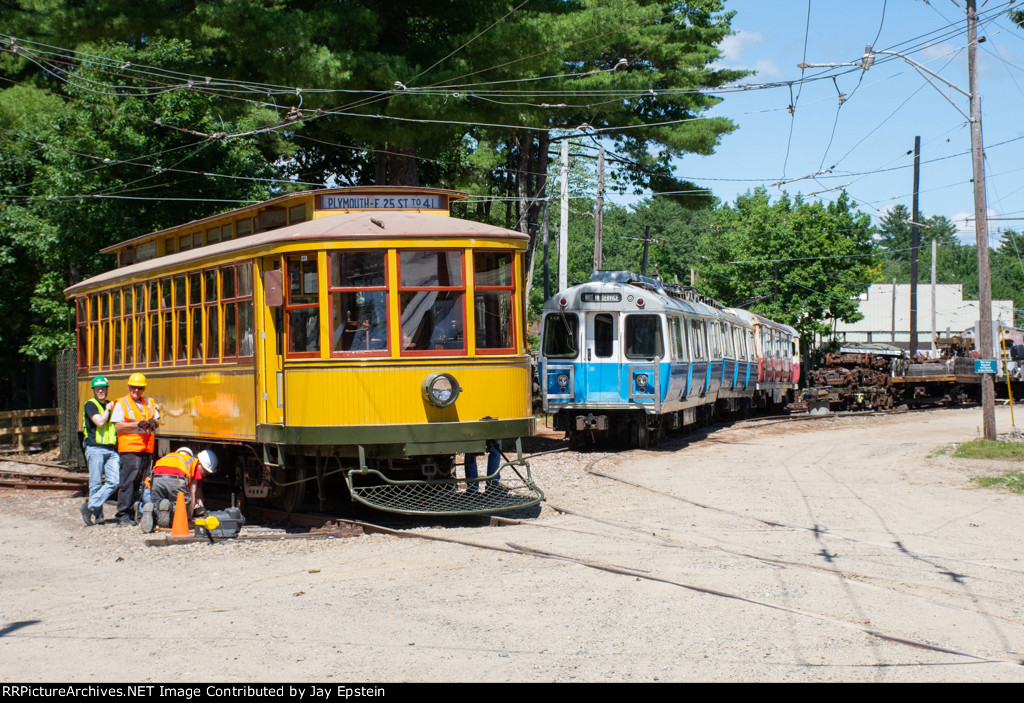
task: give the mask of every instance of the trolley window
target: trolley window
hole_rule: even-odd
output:
[[[191,323],[190,350],[189,356],[192,361],[201,363],[203,359],[203,314],[201,283],[202,276],[199,272],[189,274],[189,311]]]
[[[578,319],[576,313],[551,313],[545,317],[543,333],[543,354],[549,358],[576,358],[578,354]]]
[[[287,296],[286,306],[287,316],[287,350],[289,355],[297,357],[318,357],[320,348],[319,316],[319,275],[317,257],[316,253],[286,256]]]
[[[135,341],[136,349],[136,359],[135,363],[138,367],[147,365],[148,355],[148,348],[146,335],[147,331],[146,302],[146,290],[144,284],[139,284],[135,286],[134,300],[136,337]]]
[[[160,359],[160,306],[159,285],[159,281],[151,281],[148,285],[148,313],[149,335],[149,365],[159,365]]]
[[[204,296],[203,296],[206,321],[205,346],[205,360],[209,363],[217,363],[220,359],[220,328],[218,290],[218,277],[216,269],[207,269],[203,274]]]
[[[399,252],[399,287],[401,318],[402,354],[460,354],[466,351],[464,331],[464,300],[463,251],[420,251]]]
[[[104,325],[99,303],[101,296],[95,295],[90,298],[91,339],[92,338],[91,348],[90,365],[93,368],[98,368],[102,366],[102,349],[101,340],[103,336]]]
[[[253,352],[252,271],[250,262],[234,266],[226,266],[221,269],[221,302],[224,320],[223,333],[223,357],[225,361],[252,358]]]
[[[77,368],[81,371],[88,369],[88,298],[81,296],[76,299],[76,304],[77,318],[76,317]]]
[[[664,352],[660,317],[655,315],[631,315],[626,318],[625,333],[625,355],[629,358],[644,358],[661,357]]]
[[[478,351],[493,352],[512,352],[515,346],[513,314],[514,287],[513,254],[506,252],[496,252],[478,251],[473,253],[474,269],[474,307],[476,347]]]
[[[133,314],[134,306],[134,302],[133,287],[129,286],[123,290],[122,296],[123,300],[124,336],[124,366],[129,367],[134,365],[135,345],[134,341],[135,333],[134,318]]]
[[[332,354],[346,355],[351,354],[386,355],[388,351],[388,303],[386,251],[342,251],[330,253],[330,274],[329,297],[332,326]]]
[[[177,333],[176,344],[176,360],[183,361],[187,359],[187,340],[188,328],[186,276],[178,276],[173,279],[174,287],[174,301]]]
[[[111,306],[110,317],[113,336],[111,344],[111,348],[112,354],[110,360],[111,368],[122,366],[122,331],[123,327],[122,322],[122,299],[120,290],[115,290],[110,293]]]

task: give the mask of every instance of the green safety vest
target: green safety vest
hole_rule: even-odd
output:
[[[107,446],[111,447],[116,446],[117,436],[113,423],[109,421],[101,427],[96,427],[90,417],[97,414],[102,415],[105,411],[104,406],[95,398],[91,398],[84,404],[83,415],[83,420],[87,442],[87,446],[94,445]]]

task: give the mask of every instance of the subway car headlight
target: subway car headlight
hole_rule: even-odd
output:
[[[450,373],[437,372],[427,376],[423,383],[422,389],[425,397],[432,405],[442,408],[452,405],[457,399],[461,390],[457,381]]]
[[[556,381],[558,385],[563,391],[567,388],[569,381],[568,375],[564,373],[561,373],[556,376]]]
[[[647,387],[648,383],[648,376],[645,374],[638,374],[636,377],[636,382],[638,387],[642,389]]]

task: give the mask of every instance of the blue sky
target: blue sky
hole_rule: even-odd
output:
[[[800,62],[817,63],[859,62],[866,45],[904,53],[966,91],[968,84],[965,0],[727,0],[736,33],[724,42],[722,66],[758,71],[742,82],[754,84],[793,81],[792,92],[785,86],[730,93],[710,114],[730,117],[738,126],[711,156],[687,156],[678,163],[677,174],[710,188],[725,202],[761,184],[775,197],[783,190],[812,199],[834,199],[843,185],[861,209],[876,220],[895,204],[911,205],[914,136],[921,136],[920,209],[927,215],[945,215],[957,224],[964,239],[974,241],[972,196],[969,123],[949,101],[900,58],[880,56],[871,69],[807,69],[802,76],[841,74],[832,79],[801,82]],[[1024,139],[998,144],[1024,135],[1024,31],[1010,23],[1005,11],[1024,7],[1001,0],[979,0],[980,34],[988,39],[978,47],[989,217],[998,218],[1024,217]],[[1024,229],[1024,220],[990,220],[991,245],[996,246],[999,229]],[[953,91],[949,99],[965,113],[969,113],[968,99]],[[833,172],[776,186],[776,182],[809,176],[831,167]],[[839,92],[847,97],[840,108]]]

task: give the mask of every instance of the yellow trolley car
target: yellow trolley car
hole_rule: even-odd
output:
[[[149,394],[162,408],[157,450],[163,452],[180,442],[217,450],[247,498],[280,499],[288,510],[301,506],[307,485],[316,485],[323,503],[331,474],[343,474],[352,498],[376,508],[409,513],[474,513],[526,507],[544,498],[532,480],[519,443],[499,486],[465,486],[455,477],[455,453],[484,453],[486,441],[532,434],[530,361],[525,349],[524,253],[528,239],[518,232],[449,217],[450,204],[465,194],[437,188],[329,188],[297,193],[125,241],[102,251],[117,255],[118,268],[69,287],[64,294],[76,304],[79,396],[89,398],[88,379],[101,372],[110,379],[115,397],[133,370],[146,373]]]

